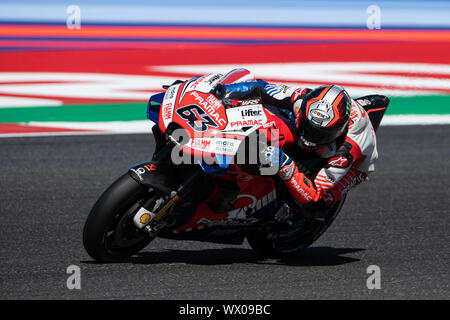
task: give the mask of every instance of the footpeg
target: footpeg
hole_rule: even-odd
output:
[[[288,204],[284,204],[277,212],[274,217],[276,221],[280,223],[284,223],[288,225],[288,226],[292,226],[293,222],[291,219],[292,218],[292,214],[291,212],[292,210]]]

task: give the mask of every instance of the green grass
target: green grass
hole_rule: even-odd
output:
[[[396,115],[401,114],[450,114],[450,95],[436,95],[434,96],[427,96],[405,97],[391,97],[389,106],[386,112],[386,114]]]
[[[8,122],[12,123],[36,121],[93,122],[91,121],[118,121],[141,120],[146,120],[146,102],[141,103],[113,104],[91,105],[69,105],[54,107],[46,107],[6,108],[0,109],[0,122]]]
[[[69,105],[57,107],[37,107],[15,108],[0,108],[0,123],[15,123],[35,121],[81,122],[104,121],[119,121],[146,120],[146,102],[141,103],[78,105]],[[450,95],[435,95],[433,96],[401,97],[390,97],[391,102],[386,113],[388,115],[411,114],[450,114]]]

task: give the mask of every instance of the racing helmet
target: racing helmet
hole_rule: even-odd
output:
[[[333,142],[347,130],[350,116],[351,102],[351,98],[345,89],[338,85],[329,85],[315,88],[306,95],[301,104],[300,111],[297,117],[297,128],[299,136],[299,143],[306,149],[314,149],[322,145]]]

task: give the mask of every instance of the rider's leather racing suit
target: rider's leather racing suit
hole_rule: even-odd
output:
[[[326,166],[321,169],[313,181],[309,179],[289,157],[280,151],[283,156],[278,174],[282,179],[295,200],[302,205],[323,200],[328,207],[335,203],[352,188],[366,180],[369,172],[374,171],[374,163],[378,156],[376,144],[376,137],[372,125],[366,112],[356,101],[352,100],[351,112],[348,130],[344,139],[340,139],[339,145],[335,142],[321,146],[314,150],[318,157],[328,160]],[[302,100],[310,90],[306,88],[296,88],[285,85],[276,85],[260,80],[225,85],[227,91],[247,92],[256,89],[262,97],[263,103],[287,109],[298,114]]]

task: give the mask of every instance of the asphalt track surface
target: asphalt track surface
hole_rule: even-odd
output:
[[[0,299],[417,299],[450,299],[449,248],[449,146],[450,126],[381,127],[378,136],[380,158],[371,180],[352,191],[343,210],[329,230],[315,243],[301,254],[286,260],[260,259],[248,245],[222,245],[189,241],[185,242],[157,239],[128,262],[116,264],[96,264],[85,252],[82,245],[82,229],[90,208],[104,189],[131,165],[148,159],[153,149],[151,135],[112,135],[20,138],[0,139],[0,244]],[[81,267],[81,290],[70,290],[66,288],[67,267],[73,264]],[[369,290],[366,285],[367,269],[372,264],[381,268],[381,290]]]

